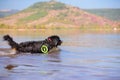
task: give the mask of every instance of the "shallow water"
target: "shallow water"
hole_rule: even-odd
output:
[[[11,48],[7,45],[7,43],[2,40],[2,36],[6,34],[10,34],[14,39],[15,41],[20,42],[31,40],[42,40],[51,35],[52,35],[56,34],[60,36],[63,41],[63,44],[59,47],[62,51],[57,51],[47,55],[41,54],[33,54],[35,55],[30,54],[26,54],[11,56],[0,56],[0,80],[50,80],[120,80],[120,34],[119,32],[97,31],[90,31],[70,30],[39,30],[37,31],[0,31],[0,54],[9,54],[9,49],[7,48]],[[15,66],[13,68],[9,70],[5,68],[7,65],[11,65]]]

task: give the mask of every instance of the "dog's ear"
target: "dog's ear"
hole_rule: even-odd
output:
[[[50,45],[55,46],[57,45],[57,41],[53,38],[52,37],[49,37],[48,36],[47,41]]]
[[[47,41],[51,42],[53,40],[49,37],[48,36]]]

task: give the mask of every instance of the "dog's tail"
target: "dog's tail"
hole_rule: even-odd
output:
[[[8,41],[8,44],[12,47],[10,48],[14,48],[17,49],[18,47],[18,43],[17,43],[14,41],[13,41],[12,37],[8,36],[10,35],[7,35],[3,36],[3,39],[6,41]]]

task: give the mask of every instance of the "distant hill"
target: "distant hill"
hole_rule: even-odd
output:
[[[106,18],[114,21],[120,21],[120,9],[83,9],[86,11],[90,13],[98,15]]]
[[[8,16],[9,16],[18,12],[20,11],[18,10],[0,10],[0,18],[2,18]]]
[[[64,3],[54,1],[54,0],[51,1],[47,2],[40,2],[36,3],[22,11],[17,13],[18,14],[11,15],[13,16],[6,17],[2,19],[0,19],[0,28],[20,28],[27,29],[32,28],[36,29],[47,28],[58,28],[56,29],[65,28],[72,28],[89,29],[93,29],[100,28],[102,29],[107,28],[111,28],[118,25],[114,22],[102,17],[92,14],[73,6],[64,4]]]

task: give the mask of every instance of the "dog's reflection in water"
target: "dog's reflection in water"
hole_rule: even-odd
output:
[[[16,54],[16,50],[14,49],[4,48],[0,48],[0,56],[11,56]]]
[[[43,57],[48,57],[46,58],[45,59],[44,61],[47,62],[53,62],[57,63],[61,62],[60,55],[60,50],[59,50],[55,48],[53,51],[49,52],[49,54],[48,54]],[[24,63],[24,65],[13,63],[15,64],[9,63],[3,67],[5,68],[3,69],[10,70],[16,69],[16,68],[21,66],[29,67],[28,65],[26,66]],[[16,58],[17,56],[21,56],[22,55],[23,57],[24,56],[28,55],[23,53],[23,54],[23,55],[22,54],[21,52],[21,54],[8,55],[10,56],[8,57]],[[37,56],[43,55],[45,54],[28,54],[30,56],[33,55],[31,56],[35,55],[33,56],[39,55]],[[12,50],[8,49],[6,49],[10,51]],[[4,48],[3,52],[5,50]]]

